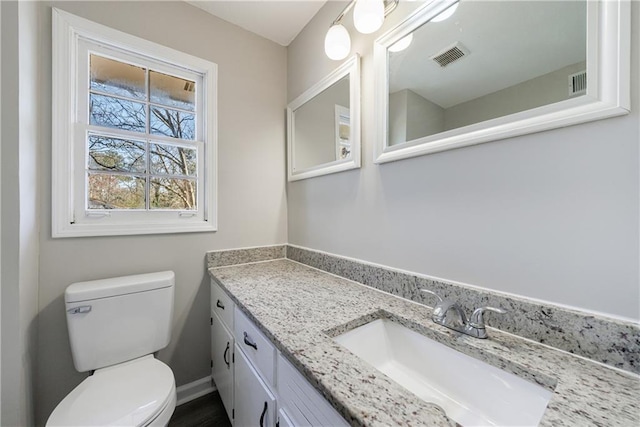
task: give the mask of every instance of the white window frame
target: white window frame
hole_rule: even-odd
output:
[[[53,7],[52,78],[52,238],[69,237],[204,232],[217,231],[217,65],[209,61],[124,33],[57,9]],[[193,75],[198,75],[204,96],[199,99],[196,95],[196,120],[197,135],[194,144],[198,146],[197,211],[91,210],[86,209],[86,185],[85,173],[87,154],[86,136],[88,127],[86,113],[86,108],[82,108],[83,96],[88,97],[88,85],[78,81],[86,71],[87,55],[95,52],[100,55],[109,50],[144,60],[140,65],[163,72],[163,64],[172,68],[171,74],[194,80]],[[93,50],[85,48],[87,44],[100,47]],[[175,68],[185,70],[182,74],[175,72]],[[119,60],[117,55],[112,55],[114,59]]]

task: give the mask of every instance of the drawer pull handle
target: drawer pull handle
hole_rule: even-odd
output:
[[[264,408],[260,417],[260,427],[263,427],[264,425],[264,419],[267,411],[268,405],[266,401],[265,400],[264,407]]]
[[[248,346],[252,347],[256,350],[258,349],[256,343],[251,341],[248,336],[247,332],[244,332],[244,343]]]
[[[227,360],[227,356],[230,349],[230,343],[228,342],[224,353],[223,355],[223,359],[227,366],[229,367],[230,365],[229,361]]]
[[[217,307],[223,309],[224,311],[225,307],[218,298],[216,305]]]

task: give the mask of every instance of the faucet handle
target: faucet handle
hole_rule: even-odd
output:
[[[443,298],[439,296],[439,295],[432,291],[427,289],[420,289],[420,291],[425,293],[430,294],[436,297],[437,298],[439,303],[441,303],[443,302]]]
[[[469,321],[469,325],[475,328],[481,329],[485,329],[485,324],[483,314],[488,311],[502,314],[508,313],[504,309],[492,307],[482,307],[475,310],[470,317]]]

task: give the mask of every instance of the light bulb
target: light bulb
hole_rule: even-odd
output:
[[[448,8],[443,11],[430,20],[433,22],[440,22],[445,20],[452,16],[458,8],[459,2],[456,2]]]
[[[388,48],[389,52],[399,52],[405,50],[411,43],[413,39],[413,33],[411,33],[406,36],[392,45]]]
[[[355,27],[360,33],[367,34],[377,31],[382,25],[384,21],[384,4],[383,0],[356,0],[354,12],[354,23]]]
[[[345,27],[340,24],[336,24],[331,26],[326,35],[325,40],[325,52],[328,57],[333,60],[341,60],[347,57],[351,49],[351,43],[349,34]]]

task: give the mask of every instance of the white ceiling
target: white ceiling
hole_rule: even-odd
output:
[[[275,42],[283,46],[288,46],[291,42],[324,4],[327,0],[210,0],[206,1],[190,0],[184,0],[188,3],[222,19]]]

